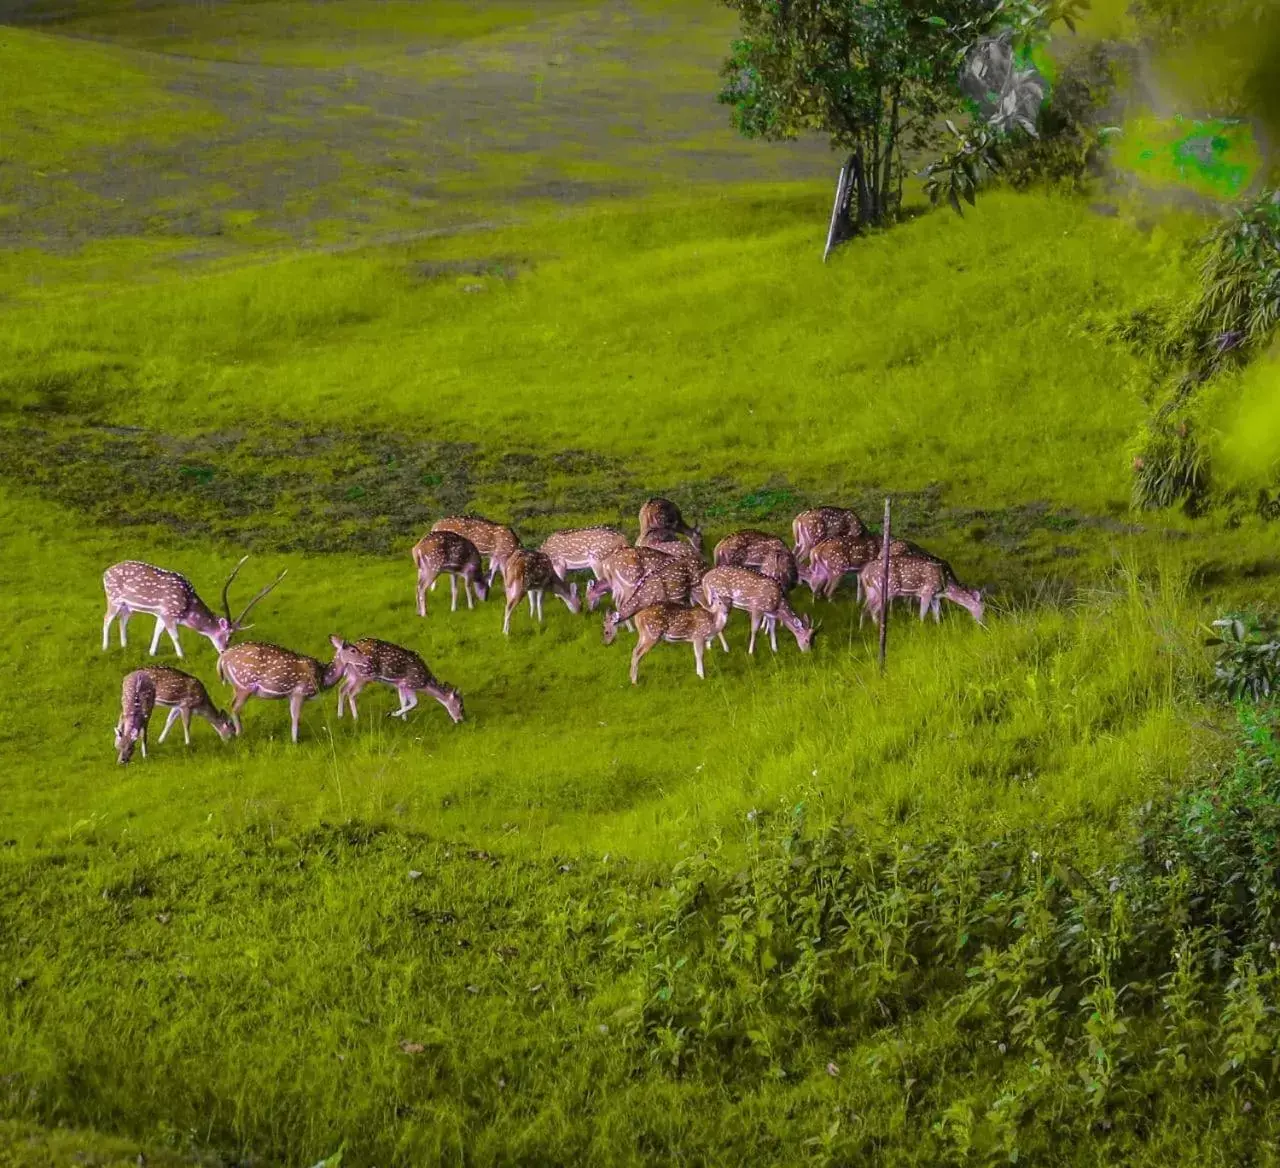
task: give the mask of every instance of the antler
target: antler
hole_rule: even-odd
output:
[[[224,584],[222,591],[222,604],[225,616],[229,623],[233,623],[231,616],[229,604],[229,588],[243,564],[247,559],[249,555],[244,555],[240,560],[230,574]]]
[[[251,627],[243,624],[245,618],[252,607],[273,589],[277,586],[287,573],[287,569],[283,569],[276,580],[259,591],[249,602],[239,616],[232,624],[238,631]]]

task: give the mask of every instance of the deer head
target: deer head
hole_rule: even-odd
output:
[[[217,628],[212,638],[220,653],[225,651],[233,633],[254,627],[243,622],[254,605],[278,585],[287,573],[287,569],[281,571],[276,580],[259,591],[248,603],[237,618],[232,619],[229,601],[229,589],[243,564],[249,558],[246,554],[237,564],[228,577],[222,589],[222,598],[223,616],[218,618]]]
[[[463,698],[460,692],[452,686],[446,686],[443,691],[441,702],[455,724],[460,723],[464,720]]]
[[[350,672],[357,673],[368,672],[372,667],[371,659],[354,645],[335,634],[330,634],[330,640],[335,652],[333,661],[325,671],[325,686],[333,685],[339,677]]]

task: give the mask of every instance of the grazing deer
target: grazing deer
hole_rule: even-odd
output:
[[[703,607],[663,603],[640,609],[634,617],[639,637],[631,658],[630,678],[633,685],[638,683],[638,669],[640,660],[659,642],[692,641],[695,656],[697,676],[704,679],[703,658],[706,645],[722,633],[729,614],[729,606],[721,598],[711,610]]]
[[[649,572],[673,560],[667,553],[645,547],[628,547],[616,548],[601,560],[597,579],[588,588],[586,595],[588,610],[593,612],[604,595],[611,593],[616,607],[624,603],[641,579]]]
[[[397,690],[401,704],[399,709],[389,712],[388,716],[405,718],[418,704],[418,692],[426,693],[442,705],[456,724],[464,720],[463,697],[456,688],[439,682],[419,655],[406,648],[374,638],[363,638],[352,645],[336,635],[330,638],[336,653],[348,661],[340,684],[338,696],[338,717],[343,716],[344,700],[350,705],[352,719],[358,718],[356,697],[369,682],[381,682]]]
[[[879,535],[868,535],[860,537],[840,536],[824,539],[811,548],[807,566],[799,571],[800,580],[807,584],[815,597],[824,596],[831,599],[844,576],[850,573],[857,573],[857,596],[860,601],[863,595],[861,571],[866,564],[880,561],[882,542]],[[903,540],[890,540],[890,556],[909,554],[911,549]]]
[[[301,710],[305,701],[332,687],[352,665],[358,669],[362,662],[348,649],[340,650],[328,667],[316,659],[267,643],[248,642],[228,648],[218,657],[218,677],[235,689],[229,716],[238,736],[241,732],[240,711],[251,696],[267,699],[289,698],[292,742],[297,743]]]
[[[867,535],[867,529],[858,515],[850,509],[827,507],[820,507],[799,513],[793,521],[792,527],[795,544],[795,555],[798,563],[805,563],[814,547],[825,539],[840,536],[859,538]]]
[[[235,620],[230,615],[228,589],[248,556],[244,556],[230,573],[222,589],[223,616],[216,616],[197,594],[189,581],[179,573],[136,561],[126,561],[115,564],[104,572],[103,583],[107,604],[103,627],[103,650],[109,649],[109,629],[113,620],[118,620],[121,647],[127,646],[127,623],[134,612],[153,615],[157,619],[149,653],[156,656],[162,632],[167,632],[180,659],[184,657],[178,634],[178,626],[187,626],[207,637],[220,653],[224,650],[235,632],[248,627],[243,622],[249,610],[274,584],[261,592]],[[279,583],[287,572],[281,572],[275,583]]]
[[[811,623],[794,612],[787,601],[784,591],[778,582],[751,569],[722,565],[704,573],[698,590],[700,602],[712,607],[722,601],[747,612],[750,618],[751,631],[748,652],[753,653],[757,632],[762,623],[766,624],[773,650],[777,652],[776,623],[780,621],[793,632],[801,651],[809,651],[814,633]]]
[[[983,624],[984,605],[981,590],[961,587],[948,565],[938,560],[914,554],[890,555],[888,600],[901,596],[914,596],[920,599],[920,619],[924,620],[927,612],[932,610],[936,622],[940,620],[940,601],[945,598],[967,609],[979,624]],[[881,607],[882,568],[880,563],[869,563],[862,570],[861,577],[866,600],[866,610],[878,621]]]
[[[541,551],[521,548],[508,558],[504,575],[506,602],[503,626],[503,634],[509,634],[509,623],[513,611],[523,596],[528,595],[531,614],[541,623],[543,593],[548,590],[561,598],[572,614],[581,612],[581,603],[578,597],[576,584],[570,585],[556,572],[550,557]]]
[[[603,618],[603,638],[606,645],[614,642],[618,624],[632,620],[640,609],[662,603],[691,604],[691,593],[698,585],[702,575],[701,569],[683,560],[667,558],[667,562],[659,565],[645,575],[631,592],[626,601]]]
[[[701,530],[686,524],[678,507],[668,500],[660,498],[651,498],[643,504],[639,513],[639,525],[641,538],[654,531],[669,531],[686,538],[701,558],[703,543]]]
[[[127,764],[132,756],[135,744],[140,741],[143,759],[147,757],[147,733],[150,719],[156,700],[156,688],[153,680],[145,670],[137,670],[127,674],[122,683],[121,714],[114,731],[114,740],[119,764]]]
[[[674,529],[660,528],[650,530],[639,537],[636,542],[636,547],[643,547],[664,552],[670,556],[684,559],[693,564],[706,568],[700,550],[681,539]]]
[[[569,571],[590,570],[598,580],[603,558],[614,550],[628,546],[628,540],[620,530],[607,526],[590,527],[560,530],[548,537],[538,549],[549,558],[555,574],[563,581]]]
[[[487,581],[491,588],[498,573],[502,570],[508,556],[520,546],[518,538],[511,528],[480,517],[468,515],[446,517],[433,524],[431,532],[448,531],[463,537],[471,542],[482,556],[488,558]]]
[[[451,531],[431,531],[412,548],[412,555],[417,568],[417,608],[420,616],[426,617],[426,591],[434,587],[440,573],[448,573],[450,578],[451,611],[457,611],[457,577],[462,577],[468,608],[473,608],[472,587],[482,602],[488,598],[489,586],[481,565],[480,553],[469,539]]]
[[[204,685],[198,678],[172,667],[154,666],[136,671],[148,675],[154,686],[154,705],[168,708],[169,712],[158,741],[163,743],[174,722],[181,718],[185,744],[190,746],[190,727],[192,715],[205,719],[225,742],[234,732],[234,725],[227,714],[214,705]]]
[[[731,534],[720,541],[714,549],[713,558],[715,566],[730,566],[750,568],[776,581],[786,593],[795,587],[798,581],[798,569],[793,553],[780,538],[755,530],[747,530]]]

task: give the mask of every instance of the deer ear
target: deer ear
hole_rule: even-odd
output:
[[[331,643],[335,649],[339,650],[343,648],[345,644],[344,640],[337,634],[331,634],[330,639]]]

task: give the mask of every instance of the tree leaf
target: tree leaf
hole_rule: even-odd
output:
[[[948,192],[948,196],[950,204],[955,212],[963,218],[962,208],[953,185]]]

